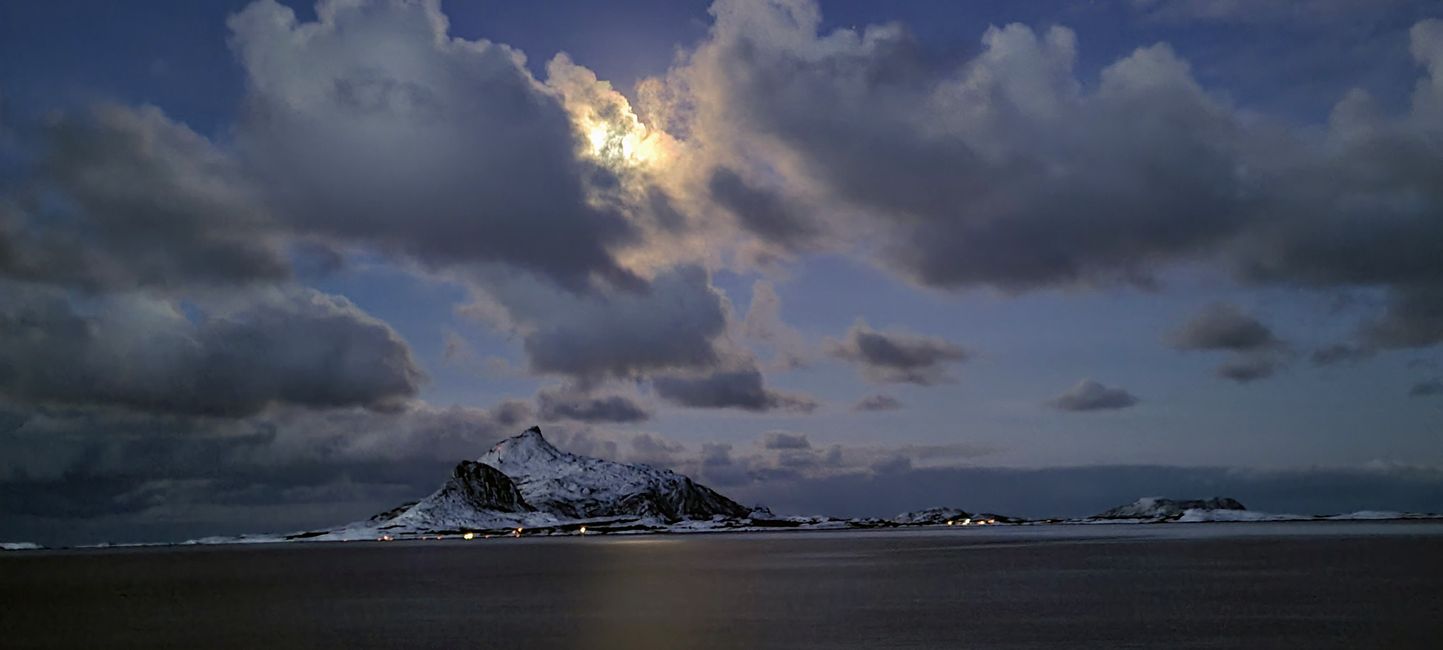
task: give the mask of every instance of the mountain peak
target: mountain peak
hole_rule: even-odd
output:
[[[495,466],[525,464],[538,460],[545,461],[554,461],[564,454],[544,438],[539,427],[533,426],[517,435],[499,442],[484,455],[479,461]]]

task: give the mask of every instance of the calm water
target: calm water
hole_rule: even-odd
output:
[[[544,648],[1234,647],[1443,647],[1443,527],[1435,523],[1056,527],[1015,529],[729,535],[210,547],[16,553],[0,556],[0,647],[443,647]]]

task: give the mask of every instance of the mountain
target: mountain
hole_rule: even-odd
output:
[[[889,521],[898,525],[950,525],[969,519],[973,516],[969,512],[955,508],[945,507],[935,507],[898,514]]]
[[[523,433],[499,443],[479,459],[479,463],[495,468],[515,482],[522,497],[537,510],[567,519],[627,516],[672,522],[721,517],[746,517],[751,510],[684,476],[671,471],[638,464],[627,464],[563,452],[549,443],[536,426]]]
[[[28,542],[0,542],[0,551],[38,550],[44,548],[40,545]]]
[[[409,507],[398,508],[373,517],[370,521],[390,527],[400,527],[421,530],[495,529],[542,525],[556,523],[555,518],[539,512],[526,501],[510,477],[490,465],[474,461],[462,461],[454,468],[450,477],[437,491]]]
[[[679,525],[686,528],[736,527],[750,523],[751,510],[676,472],[638,464],[628,464],[564,452],[549,443],[536,426],[499,443],[475,461],[460,461],[440,488],[420,501],[402,505],[359,522],[330,531],[315,531],[291,535],[287,539],[369,539],[466,531],[503,532],[517,528],[559,531],[579,530],[585,524],[596,530],[647,530]]]
[[[1246,511],[1246,507],[1235,499],[1223,497],[1199,500],[1178,500],[1155,497],[1144,497],[1132,503],[1116,507],[1089,518],[1095,520],[1138,520],[1171,521],[1181,518],[1190,511],[1210,512],[1215,511]]]

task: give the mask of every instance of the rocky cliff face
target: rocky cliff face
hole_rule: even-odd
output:
[[[378,516],[395,513],[389,517],[376,522],[383,525],[429,529],[498,528],[537,521],[536,510],[527,503],[511,479],[493,467],[474,461],[462,461],[454,468],[450,477],[437,491],[408,508],[393,510]]]

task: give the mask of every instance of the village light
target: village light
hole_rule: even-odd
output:
[[[475,535],[473,532],[467,532],[463,534],[463,539],[467,540],[471,540],[474,539]]]

